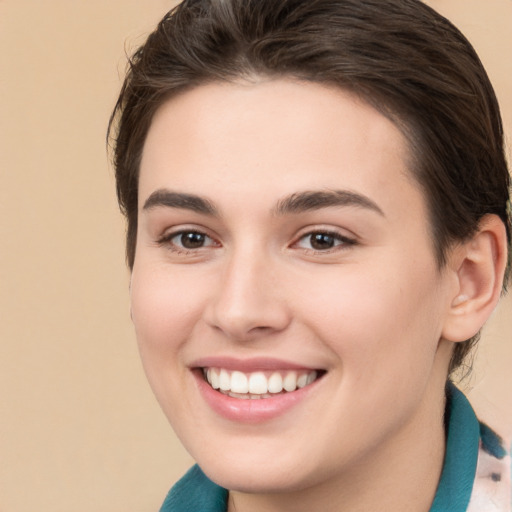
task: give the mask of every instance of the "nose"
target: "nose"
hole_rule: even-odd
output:
[[[217,289],[205,310],[205,318],[207,323],[215,329],[221,331],[226,336],[237,341],[247,341],[284,330],[289,324],[291,320],[291,314],[286,302],[280,282],[280,274],[271,262],[253,251],[242,254],[235,254],[227,261],[222,273],[219,277]]]

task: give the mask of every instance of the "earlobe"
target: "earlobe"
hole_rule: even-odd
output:
[[[444,339],[454,342],[461,342],[475,336],[490,316],[497,304],[502,290],[503,279],[507,258],[507,242],[505,226],[499,217],[495,215],[486,215],[480,223],[477,233],[468,241],[458,246],[453,256],[452,267],[456,274],[457,288],[450,304],[442,335]]]

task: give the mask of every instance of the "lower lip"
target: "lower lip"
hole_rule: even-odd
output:
[[[283,393],[270,398],[252,399],[244,399],[234,398],[215,390],[205,381],[201,369],[193,372],[197,382],[199,390],[201,394],[209,406],[219,415],[231,421],[245,423],[260,423],[280,416],[304,400],[315,388],[318,380],[305,387],[292,392]]]

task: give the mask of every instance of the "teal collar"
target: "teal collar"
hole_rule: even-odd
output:
[[[228,491],[215,484],[206,477],[198,465],[194,465],[172,488],[166,498],[159,512],[227,512],[227,507]]]
[[[476,472],[480,434],[480,425],[470,404],[467,399],[450,381],[446,389],[447,405],[446,403],[445,422],[447,429],[446,451],[443,470],[434,501],[430,512],[465,512],[470,500]]]
[[[439,485],[430,512],[465,512],[469,503],[476,471],[480,434],[478,421],[471,406],[466,398],[452,383],[448,383],[446,391],[447,399],[445,418],[447,437],[446,451],[443,469]],[[159,512],[226,512],[227,508],[228,491],[210,481],[196,464],[187,473],[171,490]]]

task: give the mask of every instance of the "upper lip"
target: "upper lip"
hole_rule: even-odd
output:
[[[220,368],[228,370],[247,372],[281,370],[316,370],[319,368],[311,366],[276,358],[258,357],[243,359],[231,357],[212,356],[197,359],[189,365],[192,368]]]

